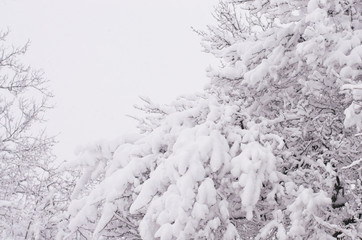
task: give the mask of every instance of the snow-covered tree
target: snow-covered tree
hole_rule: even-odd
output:
[[[48,100],[51,95],[46,86],[46,82],[41,73],[21,63],[20,59],[26,52],[28,44],[20,48],[13,47],[6,41],[7,33],[0,33],[0,239],[52,239],[57,232],[61,209],[65,209],[68,193],[67,186],[72,186],[63,178],[63,174],[57,171],[54,164],[55,158],[50,151],[55,140],[46,136],[42,130],[39,135],[39,125],[43,120],[44,113],[49,107]]]
[[[234,0],[220,3],[215,13],[218,24],[200,32],[204,49],[220,60],[220,66],[208,69],[210,83],[203,93],[179,98],[169,105],[157,105],[145,98],[146,105],[139,108],[146,113],[139,121],[140,134],[126,137],[110,143],[101,143],[84,149],[77,160],[72,165],[82,171],[68,210],[70,218],[65,236],[83,239],[202,239],[362,239],[361,133],[362,127],[362,3],[357,0],[291,0]]]

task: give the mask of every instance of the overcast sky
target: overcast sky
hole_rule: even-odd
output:
[[[76,147],[99,139],[112,139],[135,128],[135,121],[125,116],[127,114],[136,114],[132,104],[139,102],[138,96],[148,96],[156,102],[165,103],[169,102],[181,94],[201,91],[207,81],[205,70],[211,58],[201,51],[199,37],[191,30],[191,26],[200,29],[205,29],[206,25],[212,21],[211,13],[217,0],[185,0],[181,1],[163,0],[47,0],[0,0],[0,29],[10,28],[11,32],[9,39],[16,45],[24,44],[30,38],[31,46],[27,54],[25,61],[35,68],[43,69],[55,95],[54,101],[57,106],[48,113],[47,129],[50,134],[59,134],[55,153],[62,159],[71,157]]]

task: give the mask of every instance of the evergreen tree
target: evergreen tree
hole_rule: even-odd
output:
[[[81,239],[107,239],[123,237],[128,239],[362,239],[361,211],[362,188],[361,184],[362,74],[362,3],[357,0],[297,0],[293,1],[277,0],[235,1],[221,2],[215,12],[218,24],[200,32],[204,49],[220,60],[220,66],[208,69],[210,84],[202,94],[178,98],[172,104],[160,106],[145,99],[144,117],[140,118],[139,135],[125,137],[110,144],[99,144],[84,150],[78,161],[71,163],[82,171],[69,210],[68,235]]]

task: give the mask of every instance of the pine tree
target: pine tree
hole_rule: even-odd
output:
[[[362,239],[361,211],[362,188],[361,184],[362,74],[362,2],[355,0],[338,1],[310,0],[287,1],[275,0],[235,1],[221,2],[215,12],[218,24],[198,33],[202,36],[203,49],[220,60],[220,66],[208,69],[210,84],[202,94],[178,98],[169,105],[161,106],[148,101],[142,109],[146,114],[140,121],[140,135],[126,137],[115,143],[96,146],[84,151],[78,161],[73,163],[82,173],[69,208],[70,220],[67,231],[69,235],[79,239],[86,238],[169,239]]]

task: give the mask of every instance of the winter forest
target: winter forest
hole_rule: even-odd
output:
[[[59,163],[51,150],[57,139],[44,132],[34,134],[33,127],[46,126],[44,115],[51,106],[48,101],[53,95],[42,73],[24,64],[22,60],[28,49],[28,45],[15,48],[8,41],[8,30],[0,32],[0,239],[76,239],[179,240],[198,239],[213,240],[255,239],[358,240],[362,238],[362,2],[357,0],[225,0],[216,5],[213,13],[216,23],[194,31],[201,41],[202,51],[213,56],[219,64],[207,68],[208,83],[203,92],[181,96],[168,104],[160,104],[143,96],[143,105],[135,106],[141,112],[135,119],[138,125],[133,134],[123,134],[118,139],[95,143],[81,150],[75,159]]]

